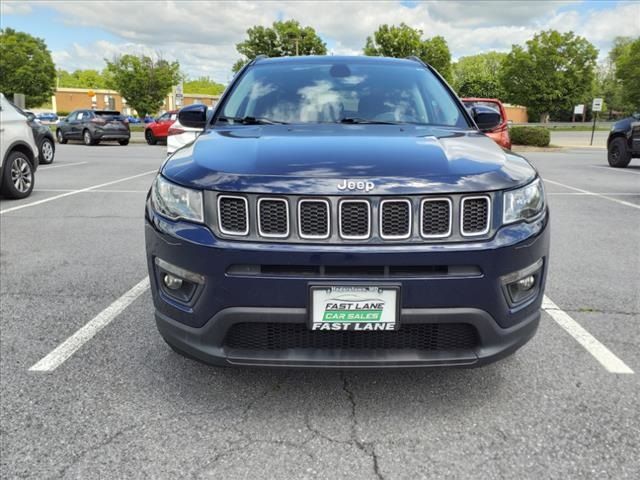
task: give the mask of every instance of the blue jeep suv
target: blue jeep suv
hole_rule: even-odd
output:
[[[549,217],[542,182],[535,169],[524,158],[502,149],[482,133],[500,121],[498,112],[486,107],[466,108],[435,70],[417,59],[326,56],[256,59],[238,73],[212,112],[202,105],[187,106],[179,113],[180,124],[204,129],[197,140],[179,150],[164,163],[152,186],[146,204],[146,245],[157,327],[165,341],[180,354],[216,365],[361,368],[375,367],[479,366],[514,352],[531,338],[537,330],[548,265]]]

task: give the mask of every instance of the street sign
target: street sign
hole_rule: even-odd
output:
[[[584,113],[584,109],[585,105],[583,104],[579,104],[581,105],[576,105],[574,108],[574,115],[583,115]]]
[[[603,101],[603,99],[601,98],[594,98],[593,100],[592,107],[592,111],[594,112],[598,112],[602,111]]]

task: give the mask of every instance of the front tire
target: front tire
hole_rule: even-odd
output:
[[[50,164],[54,161],[55,151],[55,147],[53,141],[48,138],[44,138],[40,145],[39,152],[39,164]]]
[[[16,199],[21,199],[30,195],[34,186],[34,175],[32,165],[28,157],[23,153],[19,151],[14,151],[8,155],[3,177],[2,182],[2,192],[6,197]]]
[[[148,144],[151,145],[155,145],[157,144],[157,140],[154,135],[152,131],[149,129],[148,128],[145,132],[145,138]]]
[[[628,149],[625,139],[621,137],[618,137],[613,139],[609,145],[608,150],[608,162],[611,167],[618,168],[623,168],[627,167],[630,162],[631,158],[631,154]]]
[[[66,144],[68,141],[64,136],[61,130],[59,129],[56,130],[56,136],[59,144]]]
[[[125,146],[129,144],[129,139],[122,139],[124,140],[119,140],[118,142],[121,146]]]

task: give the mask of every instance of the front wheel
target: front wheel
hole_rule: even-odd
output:
[[[129,139],[123,139],[118,141],[121,146],[125,146],[129,144]]]
[[[39,153],[40,153],[39,158],[39,163],[44,164],[50,164],[53,162],[55,153],[55,147],[53,142],[49,138],[45,138],[40,144]]]
[[[609,145],[608,150],[608,162],[610,166],[617,168],[623,168],[627,167],[631,159],[631,155],[628,149],[625,139],[621,137],[618,137],[613,139]]]
[[[56,136],[59,144],[66,144],[68,141],[64,136],[61,130],[59,128],[56,132]]]
[[[30,195],[34,186],[34,175],[32,166],[29,160],[25,154],[19,151],[14,151],[8,155],[2,182],[2,191],[4,195],[10,198],[19,199],[24,198]]]
[[[157,144],[157,140],[154,135],[152,131],[149,129],[148,128],[145,132],[145,138],[148,144],[151,145],[155,145]]]

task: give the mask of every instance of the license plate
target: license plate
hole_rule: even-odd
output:
[[[317,331],[337,331],[341,330],[368,331],[374,331],[395,330],[398,326],[398,298],[399,286],[313,286],[311,290],[311,329]]]

